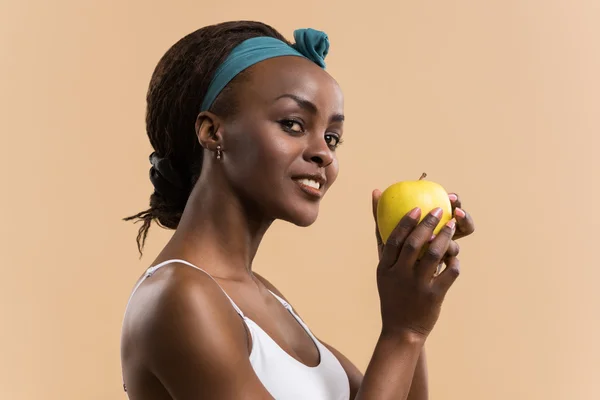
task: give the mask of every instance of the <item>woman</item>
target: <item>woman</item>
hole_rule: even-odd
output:
[[[423,346],[436,321],[444,295],[458,274],[458,247],[452,239],[473,232],[472,219],[461,210],[456,196],[451,196],[456,216],[434,239],[431,234],[440,217],[438,209],[419,222],[421,210],[415,209],[400,222],[385,247],[379,239],[380,259],[377,276],[382,316],[382,332],[364,377],[344,355],[316,338],[280,292],[264,278],[252,271],[252,262],[262,238],[273,221],[279,219],[306,227],[316,220],[320,201],[338,175],[336,152],[343,135],[343,96],[338,84],[324,69],[329,43],[325,33],[309,29],[296,30],[293,46],[271,27],[257,22],[229,22],[203,28],[181,39],[161,59],[151,79],[147,100],[147,131],[152,147],[150,178],[154,186],[149,209],[127,219],[143,220],[137,240],[140,253],[152,220],[176,232],[135,287],[126,310],[122,336],[122,358],[124,386],[131,400],[254,399],[427,399],[426,371]],[[428,242],[430,250],[421,261],[416,261],[420,248]],[[446,262],[445,270],[433,278],[439,263]],[[374,207],[380,193],[373,192]]]

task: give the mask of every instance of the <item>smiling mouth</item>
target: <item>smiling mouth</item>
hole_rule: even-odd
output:
[[[306,194],[314,198],[321,198],[323,195],[321,188],[322,187],[321,183],[309,178],[299,178],[297,179],[293,179],[301,190]]]
[[[295,179],[295,181],[301,184],[315,189],[318,190],[321,188],[321,184],[318,182],[312,179],[306,178],[298,178],[300,179]]]

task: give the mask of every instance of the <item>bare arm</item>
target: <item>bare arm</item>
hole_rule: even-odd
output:
[[[136,308],[143,311],[133,315],[130,343],[134,343],[137,354],[143,355],[138,366],[149,371],[157,378],[173,400],[195,400],[201,398],[256,400],[271,400],[272,398],[255,374],[249,360],[248,340],[242,320],[235,312],[222,292],[210,278],[194,271],[181,269],[172,273],[169,279],[161,279],[162,269],[149,279],[157,279],[146,288],[148,295],[142,297],[143,304]],[[131,398],[135,399],[136,388],[128,385]]]
[[[380,335],[373,355],[367,368],[363,382],[355,400],[407,399],[416,367],[424,342],[419,336],[408,333],[404,335]]]
[[[428,400],[428,395],[427,366],[426,362],[425,349],[423,347],[419,356],[411,384],[407,400]],[[334,354],[341,364],[349,378],[350,386],[350,399],[355,399],[363,382],[364,376],[356,366],[346,357],[339,351],[332,346],[320,340],[323,345],[324,345]]]
[[[429,396],[428,385],[428,373],[426,357],[425,348],[423,348],[419,357],[415,371],[412,381],[410,391],[407,400],[428,400]]]

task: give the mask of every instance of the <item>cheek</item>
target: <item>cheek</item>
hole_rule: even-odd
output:
[[[328,187],[331,187],[336,180],[339,172],[339,163],[337,158],[335,158],[332,163],[332,164],[327,167],[326,171],[327,183]]]
[[[242,131],[236,132],[236,139],[231,154],[232,159],[231,163],[236,176],[249,180],[256,184],[262,181],[268,181],[270,185],[274,183],[269,178],[277,175],[281,176],[286,171],[293,156],[293,150],[289,139],[284,132],[279,131],[273,124],[266,123],[247,128]]]

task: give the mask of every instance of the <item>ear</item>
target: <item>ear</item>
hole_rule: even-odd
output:
[[[214,114],[207,111],[202,111],[197,117],[195,124],[195,130],[199,142],[204,148],[214,152],[220,144],[222,148],[222,137],[220,129],[222,125],[221,119]]]

